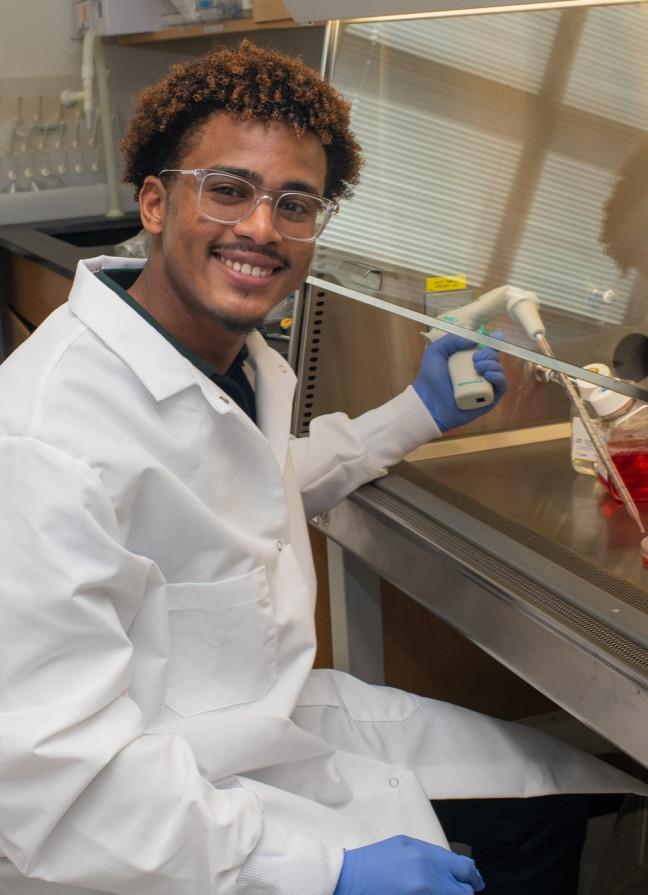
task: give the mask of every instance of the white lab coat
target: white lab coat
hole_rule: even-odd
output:
[[[0,681],[0,895],[76,895],[96,891],[135,895],[260,895],[331,895],[341,865],[343,849],[402,833],[446,844],[428,797],[540,794],[564,791],[616,791],[634,787],[629,777],[538,734],[454,707],[385,688],[371,687],[341,673],[311,670],[315,642],[313,612],[315,585],[302,499],[310,516],[331,505],[438,432],[413,389],[354,421],[339,413],[314,421],[307,439],[288,438],[294,375],[257,334],[248,341],[257,397],[258,429],[238,407],[131,308],[91,274],[100,267],[138,265],[136,261],[102,258],[80,263],[68,304],[58,309],[0,369],[0,555],[3,641]]]

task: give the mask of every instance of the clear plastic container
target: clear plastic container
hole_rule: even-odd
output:
[[[604,388],[594,390],[588,399],[605,424],[604,435],[609,453],[635,502],[648,501],[648,404],[616,393]],[[620,499],[613,484],[609,481],[605,471],[597,464],[597,476],[616,500]]]
[[[593,444],[579,416],[575,414],[572,418],[571,433],[571,460],[572,466],[577,473],[596,476],[597,455]],[[595,384],[582,380],[575,380],[575,384],[582,398],[588,400],[590,396],[597,388]],[[600,363],[593,363],[585,366],[585,370],[608,376],[612,374],[607,365]],[[600,427],[602,422],[598,418],[593,420],[593,424]]]

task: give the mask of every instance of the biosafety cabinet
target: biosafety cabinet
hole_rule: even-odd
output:
[[[641,528],[593,475],[575,473],[569,457],[574,407],[563,385],[579,378],[644,401],[648,395],[648,3],[575,6],[555,3],[549,8],[337,22],[328,28],[326,63],[330,79],[351,100],[354,131],[367,152],[362,181],[324,233],[308,283],[297,301],[297,329],[290,348],[301,377],[293,431],[304,435],[313,416],[338,409],[356,415],[396,394],[414,379],[425,346],[421,331],[475,332],[482,343],[500,347],[510,387],[498,407],[478,421],[414,452],[386,477],[368,485],[315,522],[329,539],[329,573],[343,583],[332,608],[338,664],[379,680],[383,630],[373,575],[391,583],[644,766],[648,765],[648,569],[640,557]],[[486,321],[455,313],[505,283],[536,295],[545,339],[531,338],[507,301],[492,307]],[[582,369],[592,363],[608,365],[609,375]],[[648,503],[637,503],[642,522],[648,527]]]

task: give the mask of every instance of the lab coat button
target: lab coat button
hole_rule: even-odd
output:
[[[230,403],[230,399],[227,397],[223,395],[221,395],[220,394],[219,399],[222,403],[228,404]]]
[[[281,552],[284,546],[282,541],[280,540],[279,539],[276,543],[276,547],[279,552]]]
[[[399,779],[395,777],[393,777],[389,779],[389,785],[393,788],[398,787],[399,783]]]
[[[282,373],[286,373],[288,372],[288,368],[284,365],[280,365],[279,368],[279,369]]]

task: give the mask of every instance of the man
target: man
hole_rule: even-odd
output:
[[[600,236],[605,253],[613,260],[622,274],[626,276],[630,270],[638,270],[644,277],[648,275],[648,266],[646,258],[645,237],[648,213],[647,189],[648,179],[648,140],[641,140],[623,163],[616,177],[612,191],[604,205]],[[643,378],[644,374],[632,378]]]
[[[0,894],[5,895],[70,895],[97,891],[133,895],[198,895],[269,892],[273,895],[358,895],[375,891],[448,895],[482,890],[483,882],[472,860],[452,853],[429,800],[618,790],[633,785],[624,775],[528,730],[394,690],[371,687],[338,672],[311,672],[314,649],[313,610],[315,586],[304,518],[333,504],[417,445],[477,416],[453,405],[446,357],[471,343],[447,337],[428,347],[414,387],[354,421],[338,413],[313,421],[309,438],[289,440],[288,424],[295,377],[253,329],[306,274],[317,235],[359,174],[359,153],[348,126],[348,106],[328,85],[296,61],[245,44],[178,68],[143,94],[123,144],[127,179],[134,184],[152,244],[148,263],[101,258],[80,264],[68,304],[55,312],[0,370],[0,467],[4,645],[1,670]],[[477,353],[476,365],[501,397],[505,381],[493,351]]]

